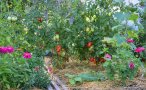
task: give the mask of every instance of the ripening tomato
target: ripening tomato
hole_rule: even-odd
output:
[[[42,18],[38,18],[38,22],[42,23],[41,22],[44,20]]]
[[[107,61],[103,58],[99,58],[99,62],[102,63],[106,62]]]
[[[88,49],[89,48],[94,44],[92,42],[88,42],[87,45]]]
[[[91,62],[96,62],[96,59],[93,57],[92,57],[88,60]]]
[[[60,52],[62,48],[61,45],[57,45],[56,47],[56,51],[59,52]]]

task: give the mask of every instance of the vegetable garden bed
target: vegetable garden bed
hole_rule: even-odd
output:
[[[145,60],[146,62],[146,40],[145,42],[146,34],[146,0],[0,0],[0,90],[8,90],[12,88],[18,88],[24,90],[33,89],[31,90],[36,90],[37,88],[32,89],[32,87],[37,87],[42,89],[57,90],[67,90],[65,89],[74,90],[81,90],[116,89],[130,89],[134,90],[137,89],[141,89],[145,90],[145,76],[143,79],[139,79],[140,76],[143,76],[146,71],[144,66],[146,65]],[[44,56],[47,56],[51,58],[44,60]]]
[[[64,83],[68,90],[146,90],[146,78],[140,79],[140,74],[133,80],[128,80],[127,79],[126,84],[124,87],[120,81],[113,81],[109,80],[99,81],[87,81],[79,83],[74,84],[76,85],[71,85],[69,81],[69,79],[66,75],[66,74],[75,75],[82,73],[89,72],[89,71],[93,71],[98,72],[98,70],[103,70],[102,72],[104,73],[104,69],[99,65],[100,66],[93,65],[95,64],[90,64],[87,62],[86,61],[81,63],[77,61],[70,61],[65,64],[65,68],[63,69],[57,69],[55,70],[55,74],[58,76],[61,81],[62,82]]]

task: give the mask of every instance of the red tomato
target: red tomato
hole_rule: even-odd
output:
[[[88,60],[90,60],[90,62],[94,62],[95,64],[96,60],[94,57],[92,57]]]
[[[57,45],[56,47],[56,51],[59,52],[60,52],[62,48],[61,45]]]
[[[87,45],[88,49],[89,48],[94,44],[92,42],[88,42]]]

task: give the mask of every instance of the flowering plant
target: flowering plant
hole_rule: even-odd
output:
[[[113,80],[118,79],[122,80],[123,82],[128,79],[133,79],[137,74],[137,72],[140,66],[140,61],[141,63],[140,59],[135,57],[133,53],[134,52],[132,52],[129,50],[127,50],[123,48],[118,48],[116,51],[116,53],[112,55],[112,59],[110,60],[106,60],[106,62],[102,65],[105,67],[107,74],[108,78]]]
[[[25,88],[25,89],[30,87],[36,85],[41,88],[42,87],[47,87],[47,86],[49,82],[49,78],[47,74],[48,73],[44,73],[44,69],[41,66],[41,64],[39,60],[40,58],[33,57],[31,53],[25,52],[21,54],[17,54],[19,53],[21,53],[14,49],[14,47],[10,46],[0,46],[0,81],[0,89],[4,89],[17,88]],[[41,77],[42,79],[38,78],[39,76],[37,75],[41,75],[43,77]],[[45,80],[42,80],[43,78]],[[37,81],[36,79],[37,76]],[[38,67],[39,65],[39,69]],[[42,82],[43,81],[45,82]]]
[[[109,48],[104,52],[112,53],[111,55],[109,54],[105,54],[104,59],[105,57],[106,61],[103,65],[105,68],[107,75],[108,78],[113,80],[117,79],[123,81],[121,82],[125,83],[125,80],[129,79],[133,79],[137,74],[139,69],[142,65],[141,59],[140,57],[136,57],[136,54],[138,54],[142,53],[145,49],[144,47],[136,47],[134,43],[134,40],[132,39],[126,39],[126,36],[122,35],[118,35],[118,34],[116,35],[112,38],[109,40],[114,40],[114,42],[108,41],[106,41],[105,48]],[[111,42],[110,44],[107,42]],[[111,45],[110,47],[107,45]],[[103,43],[105,43],[104,41]]]

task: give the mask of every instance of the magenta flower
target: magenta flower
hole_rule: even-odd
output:
[[[7,48],[2,46],[1,48],[0,46],[0,53],[6,54],[7,52]]]
[[[133,62],[131,61],[129,64],[129,68],[132,69],[134,69],[135,66]]]
[[[31,53],[28,52],[24,52],[23,54],[23,58],[28,59],[30,59],[32,57]]]
[[[125,40],[129,43],[133,43],[134,41],[132,38],[130,39]]]
[[[135,49],[135,52],[140,53],[146,49],[143,47],[139,47]]]
[[[47,69],[48,73],[52,73],[53,69],[50,67],[48,67],[48,71]]]
[[[13,53],[14,52],[14,48],[12,46],[11,46],[4,47],[7,49],[7,53]]]
[[[107,59],[112,59],[112,56],[109,54],[105,54],[105,56],[103,56]]]

